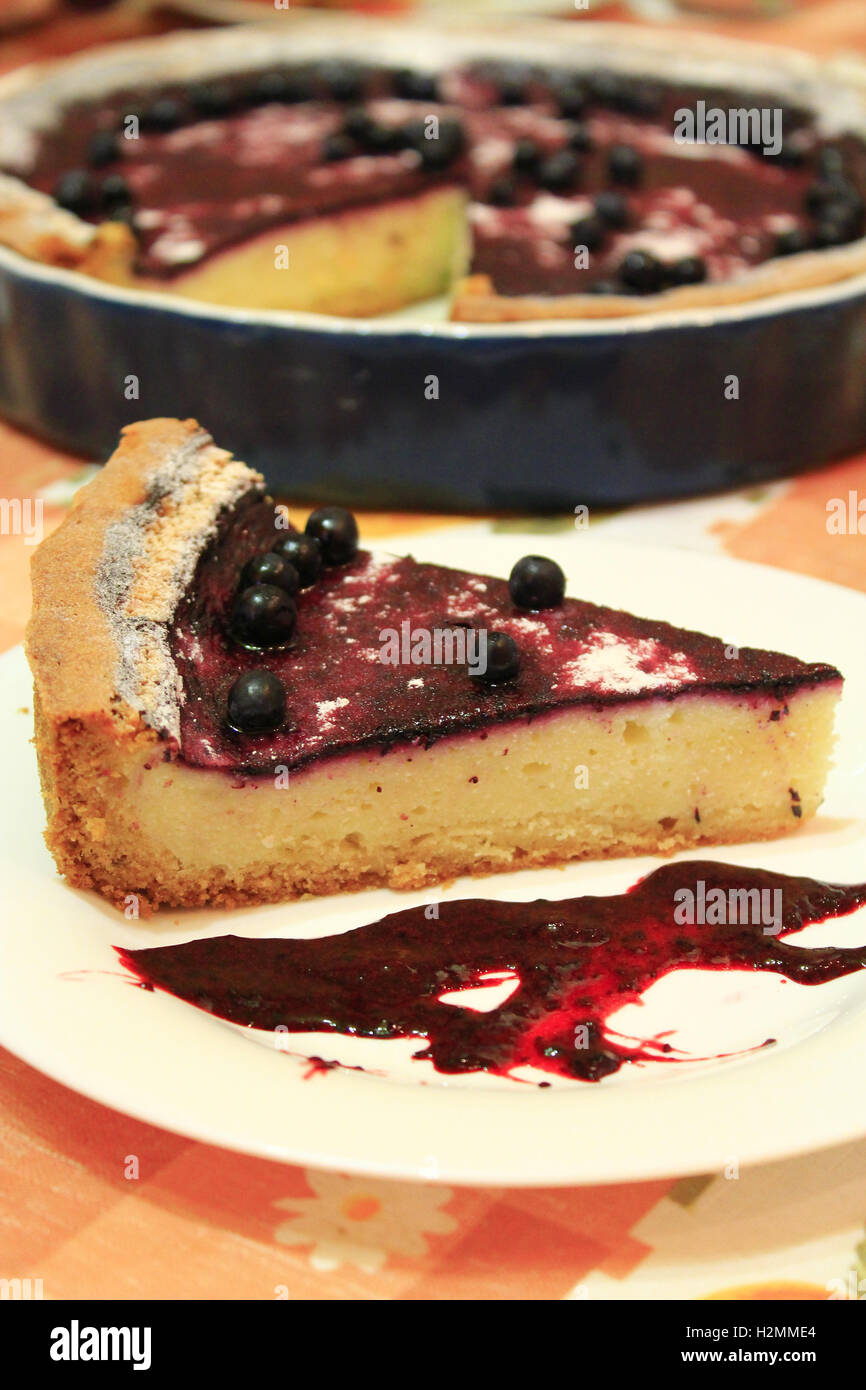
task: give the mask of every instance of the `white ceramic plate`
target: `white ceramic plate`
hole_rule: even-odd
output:
[[[162,993],[133,988],[111,949],[169,943],[228,931],[250,935],[320,935],[352,929],[413,903],[470,896],[519,899],[621,892],[656,863],[649,859],[612,861],[460,881],[445,890],[399,895],[384,890],[237,912],[164,913],[149,923],[129,922],[94,895],[71,890],[58,878],[40,836],[43,819],[27,712],[32,697],[23,653],[15,650],[0,661],[0,744],[4,781],[0,813],[0,876],[7,898],[0,930],[0,1043],[54,1078],[108,1105],[183,1134],[268,1157],[373,1174],[479,1184],[575,1184],[659,1177],[769,1159],[852,1138],[866,1132],[866,972],[808,989],[768,974],[678,972],[652,987],[641,1010],[622,1011],[616,1025],[643,1037],[675,1024],[674,1042],[692,1055],[738,1054],[725,1061],[629,1066],[600,1084],[562,1082],[546,1090],[480,1074],[448,1078],[409,1058],[418,1043],[344,1039],[328,1035],[292,1036],[289,1055],[276,1050],[273,1036],[241,1031]],[[715,858],[846,883],[866,878],[866,597],[834,586],[716,557],[604,543],[577,532],[541,543],[567,569],[570,593],[721,635],[729,641],[776,648],[838,665],[846,676],[836,765],[821,814],[793,836],[778,842],[724,848]],[[504,575],[520,554],[539,550],[538,535],[494,535],[475,525],[392,543],[425,558]],[[866,939],[866,910],[798,935],[798,944],[857,944]],[[309,1054],[364,1065],[368,1071],[333,1070],[307,1079]],[[770,1034],[779,1039],[776,1048],[748,1051]]]

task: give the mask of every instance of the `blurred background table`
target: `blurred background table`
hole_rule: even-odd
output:
[[[590,1189],[485,1191],[353,1179],[246,1158],[165,1133],[91,1103],[0,1051],[0,1278],[41,1278],[46,1298],[310,1298],[487,1299],[708,1297],[822,1299],[866,1276],[866,1141],[740,1173]],[[866,457],[857,457],[771,488],[594,516],[591,524],[614,538],[685,548],[710,549],[808,573],[866,590],[866,539],[828,535],[825,509],[830,498],[866,497]],[[179,0],[173,5],[130,0],[111,6],[45,0],[0,0],[0,72],[86,47],[199,23],[202,13],[268,13],[265,1]],[[748,0],[635,0],[593,6],[590,15],[559,6],[572,20],[660,18],[670,29],[697,28],[822,51],[866,51],[866,7],[861,0],[803,0],[777,4]],[[94,461],[66,456],[0,421],[0,496],[42,498],[46,528],[57,525],[77,487],[91,475]],[[0,537],[0,650],[20,642],[29,607],[29,548],[21,537]],[[367,539],[460,522],[457,517],[376,513],[360,517]],[[496,518],[489,525],[544,532],[573,524],[569,517]],[[427,6],[373,4],[356,8],[404,11]],[[140,1177],[126,1178],[132,1155],[138,1158]]]

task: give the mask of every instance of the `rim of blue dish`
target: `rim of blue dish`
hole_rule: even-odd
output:
[[[789,291],[726,305],[666,310],[618,318],[550,319],[496,323],[397,320],[389,317],[362,319],[286,310],[247,310],[190,299],[174,293],[114,285],[76,271],[46,265],[0,245],[0,270],[48,286],[57,285],[92,300],[135,309],[153,309],[176,316],[243,326],[293,330],[353,337],[434,337],[446,340],[596,338],[648,333],[661,329],[710,328],[721,323],[747,322],[810,310],[866,295],[866,272],[816,287]]]

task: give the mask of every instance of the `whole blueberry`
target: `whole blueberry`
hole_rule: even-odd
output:
[[[275,550],[287,560],[297,572],[301,589],[312,586],[319,577],[322,567],[322,550],[318,540],[312,536],[301,533],[291,533],[275,545]]]
[[[153,102],[142,110],[140,121],[141,128],[158,132],[168,132],[174,130],[183,122],[183,110],[179,102],[169,97],[162,97]]]
[[[700,256],[686,256],[673,263],[669,268],[667,278],[672,285],[678,286],[693,285],[701,283],[707,279],[707,269],[705,261]]]
[[[507,207],[514,206],[517,200],[517,190],[514,180],[508,176],[503,176],[493,181],[487,193],[486,202],[494,206]]]
[[[576,155],[569,150],[563,149],[546,157],[540,165],[537,176],[539,184],[548,191],[555,192],[567,191],[573,187],[578,177],[580,165]]]
[[[590,253],[600,248],[604,241],[607,234],[607,227],[600,217],[593,215],[588,215],[577,220],[571,227],[571,236],[575,247],[585,246]]]
[[[617,104],[621,110],[633,115],[649,117],[659,114],[663,101],[663,92],[661,87],[648,80],[625,80]]]
[[[804,199],[807,209],[815,215],[819,215],[827,204],[836,203],[842,200],[848,200],[854,203],[858,202],[858,194],[852,185],[843,177],[832,175],[818,180],[809,185],[805,192]]]
[[[607,158],[607,167],[609,175],[615,183],[632,186],[638,183],[643,171],[643,160],[639,152],[631,146],[623,144],[611,146]]]
[[[97,130],[90,138],[87,149],[87,159],[91,167],[98,168],[110,163],[120,157],[120,148],[117,134],[110,130]]]
[[[844,153],[837,147],[829,145],[820,149],[817,156],[817,166],[819,174],[825,179],[844,178],[846,166]]]
[[[498,83],[498,99],[500,104],[506,106],[515,106],[525,104],[529,96],[529,85],[527,79],[517,74],[505,74]]]
[[[585,288],[584,293],[595,295],[614,295],[622,293],[621,287],[611,280],[601,279],[593,282]]]
[[[539,147],[533,140],[526,138],[519,138],[514,146],[512,165],[515,171],[522,174],[535,174],[542,160],[542,153]]]
[[[195,112],[204,119],[212,119],[229,113],[237,103],[235,94],[228,84],[216,81],[192,85],[187,92],[187,100]]]
[[[568,147],[575,152],[584,153],[592,149],[592,140],[588,126],[582,122],[576,122],[571,125],[568,135]]]
[[[853,240],[862,234],[864,223],[864,206],[857,196],[841,198],[824,204],[817,215],[816,239],[823,245],[836,245]]]
[[[253,648],[284,647],[292,638],[296,624],[296,611],[295,604],[285,590],[274,585],[261,583],[249,586],[240,591],[233,604],[230,626],[231,634],[239,644]]]
[[[516,676],[520,668],[520,653],[516,643],[512,637],[505,633],[492,631],[486,634],[486,668],[477,672],[477,678],[488,683],[496,683],[511,679]]]
[[[292,597],[296,594],[300,586],[300,581],[297,569],[287,557],[274,551],[270,551],[252,557],[243,568],[240,585],[244,588],[258,584],[272,585],[282,589]]]
[[[421,122],[420,138],[413,139],[413,146],[421,156],[423,166],[430,169],[440,169],[445,168],[456,160],[465,148],[465,132],[461,122],[452,118],[443,118],[438,121],[438,133],[428,138],[426,128],[426,122]]]
[[[69,211],[78,214],[85,214],[94,210],[99,200],[98,190],[96,185],[88,172],[83,170],[71,170],[61,175],[53,189],[53,195],[58,204]]]
[[[409,69],[402,69],[394,72],[392,76],[392,83],[396,95],[408,100],[435,102],[438,98],[438,79],[431,74],[420,73]]]
[[[322,153],[323,159],[329,162],[340,161],[351,157],[358,152],[356,142],[348,135],[342,132],[337,132],[325,137],[322,143]]]
[[[299,72],[282,72],[278,70],[262,73],[258,78],[249,94],[249,99],[256,103],[276,103],[289,104],[310,100],[313,95],[313,86],[309,78]]]
[[[132,192],[125,178],[119,174],[110,174],[103,180],[99,190],[102,203],[105,208],[111,209],[129,205],[132,201]]]
[[[810,248],[812,241],[805,229],[796,226],[780,232],[776,238],[773,254],[778,257],[786,256],[799,253]]]
[[[317,66],[317,76],[331,98],[341,102],[357,101],[363,94],[366,76],[365,69],[359,64],[341,60],[327,60]]]
[[[619,271],[620,280],[628,289],[641,294],[655,293],[663,288],[665,277],[665,265],[648,251],[634,250],[628,253],[620,264]]]
[[[854,240],[862,234],[862,219],[848,205],[828,204],[817,218],[815,228],[815,244],[820,247],[841,246]]]
[[[355,106],[347,109],[343,118],[343,131],[353,139],[361,143],[366,143],[375,127],[376,123],[373,118],[363,106]]]
[[[284,722],[286,709],[286,693],[283,685],[276,675],[265,669],[256,669],[242,673],[230,688],[227,701],[227,715],[230,726],[240,732],[258,732],[273,731]]]
[[[305,529],[307,535],[317,540],[320,545],[324,564],[330,566],[343,564],[351,560],[357,551],[359,534],[356,520],[352,513],[343,507],[327,506],[315,510],[307,520]]]
[[[558,106],[560,114],[567,118],[576,118],[582,114],[587,104],[587,95],[584,85],[576,78],[570,76],[555,82],[553,94]]]
[[[618,74],[608,70],[597,70],[589,75],[590,92],[594,100],[601,104],[617,107],[621,106],[625,90],[625,79]]]
[[[621,193],[614,190],[606,190],[601,192],[596,196],[594,204],[597,215],[611,227],[619,229],[626,227],[630,218],[629,207],[626,197]]]
[[[518,607],[535,611],[554,607],[562,602],[565,591],[565,576],[559,565],[549,558],[535,555],[528,555],[517,561],[513,567],[509,577],[509,590],[512,600]]]

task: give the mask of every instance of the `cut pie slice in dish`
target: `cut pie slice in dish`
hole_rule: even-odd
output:
[[[33,556],[34,611],[27,642],[35,683],[37,747],[48,820],[48,842],[61,872],[76,886],[94,888],[119,905],[233,905],[378,885],[412,889],[457,875],[778,836],[816,813],[827,772],[842,676],[834,667],[749,648],[563,596],[561,571],[550,561],[524,557],[508,581],[360,550],[352,517],[336,508],[315,513],[301,534],[267,495],[262,478],[219,448],[194,421],[152,420],[130,426],[106,468],[80,493],[67,519]]]

